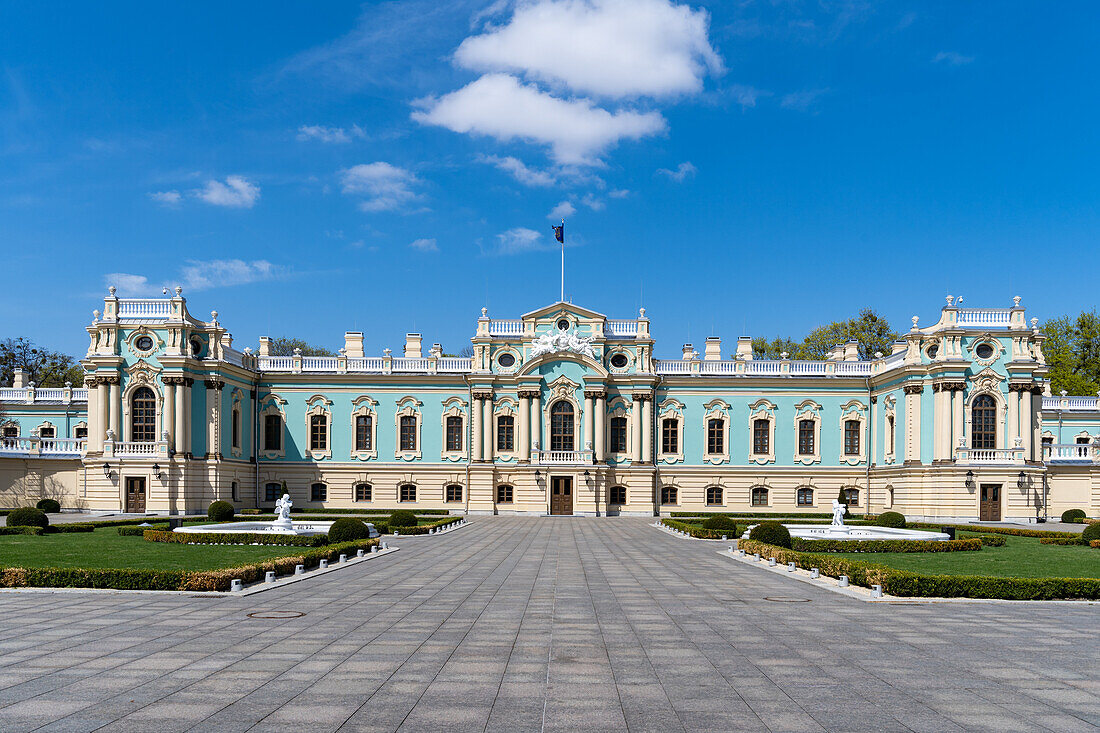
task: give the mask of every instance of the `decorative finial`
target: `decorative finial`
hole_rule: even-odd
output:
[[[174,290],[176,297],[180,297],[182,292],[182,287],[178,286],[177,285],[174,289]]]
[[[346,356],[346,349],[345,347],[341,347],[338,351],[341,357],[342,357]]]
[[[100,316],[100,312],[97,310],[93,310],[93,322],[98,322]]]
[[[915,315],[911,317],[912,325],[911,330],[914,331],[918,330],[918,325],[919,317]]]
[[[251,355],[252,351],[251,347],[245,347],[242,352],[246,355]]]
[[[949,294],[947,295],[946,296],[946,302],[948,307],[949,307],[953,306],[954,296]]]
[[[1068,393],[1067,390],[1064,389],[1060,391],[1060,395],[1063,397],[1066,397]]]
[[[115,286],[112,285],[108,288],[109,292],[109,296],[111,297],[115,297],[116,290]]]
[[[1015,307],[1019,307],[1021,300],[1021,296],[1017,296],[1019,295],[1013,297],[1014,308]]]
[[[162,287],[162,295],[166,295],[168,294],[168,290],[167,287]]]
[[[1034,332],[1038,333],[1038,318],[1036,317],[1032,317],[1031,322],[1032,328]]]
[[[780,353],[780,357],[783,361],[784,360],[788,359],[789,355],[789,353],[785,351]]]
[[[383,349],[383,353],[385,357],[389,357],[391,356],[392,350],[388,347]]]
[[[71,388],[72,386],[72,382],[70,381],[66,381],[65,383],[65,387],[67,388]]]
[[[642,308],[639,308],[639,315],[640,319],[645,317],[646,310],[643,306]]]
[[[293,351],[295,357],[296,356],[301,356],[301,351],[302,351],[300,347],[295,347]]]
[[[217,310],[212,310],[211,313],[212,320],[213,322],[217,322],[218,314]]]
[[[487,307],[483,307],[481,310],[481,314],[482,318],[487,317]]]
[[[883,357],[883,353],[880,351],[876,351],[875,353],[874,351],[874,356],[876,359],[880,359]]]

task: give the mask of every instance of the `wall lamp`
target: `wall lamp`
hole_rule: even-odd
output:
[[[969,490],[973,490],[975,486],[974,481],[974,473],[972,470],[968,470],[966,474],[966,478],[965,487]]]
[[[162,475],[161,470],[159,464],[155,462],[152,467],[153,474],[158,480],[162,480]]]
[[[1027,484],[1026,476],[1024,472],[1020,471],[1018,475],[1017,486],[1021,489],[1025,488]]]
[[[107,479],[110,479],[112,474],[110,467],[108,463],[104,463],[103,468],[104,474]]]
[[[541,476],[541,471],[537,469],[536,468],[535,474],[534,474],[537,481]]]

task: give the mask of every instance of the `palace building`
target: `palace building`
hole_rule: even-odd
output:
[[[617,320],[562,301],[509,320],[493,319],[483,308],[472,338],[473,358],[451,358],[410,332],[401,354],[365,355],[363,333],[348,332],[338,357],[272,355],[268,338],[240,351],[214,311],[209,321],[192,316],[180,291],[163,299],[120,299],[113,290],[89,326],[84,385],[39,389],[17,373],[14,385],[0,389],[0,506],[11,507],[51,496],[67,507],[134,512],[201,512],[216,498],[244,508],[271,507],[285,484],[297,507],[429,508],[464,513],[647,515],[679,511],[821,513],[843,491],[855,512],[896,510],[912,518],[1030,521],[1076,507],[1100,515],[1100,408],[1097,396],[1050,395],[1037,318],[1028,321],[1017,297],[1010,309],[959,308],[949,296],[935,323],[921,327],[917,319],[889,353],[860,361],[856,342],[838,345],[826,361],[755,360],[749,337],[740,337],[727,360],[720,339],[708,338],[701,353],[686,343],[678,360],[657,359],[645,309],[636,318]]]

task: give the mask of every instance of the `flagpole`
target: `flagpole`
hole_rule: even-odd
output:
[[[564,302],[564,233],[561,239],[561,302]],[[564,217],[562,220],[562,226],[564,229]]]

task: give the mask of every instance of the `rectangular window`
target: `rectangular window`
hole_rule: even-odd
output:
[[[356,416],[355,427],[355,439],[356,451],[372,451],[372,418],[369,414]]]
[[[231,493],[233,502],[239,501],[239,485],[237,481],[233,481],[231,484]]]
[[[325,484],[319,483],[315,483],[311,485],[311,501],[317,502],[326,501],[327,497],[327,488]]]
[[[310,450],[321,451],[327,450],[327,417],[323,415],[313,415],[310,419]]]
[[[399,490],[399,502],[416,502],[416,486],[412,484],[402,484]]]
[[[498,485],[497,490],[497,503],[513,503],[513,487],[509,485]]]
[[[673,418],[666,418],[662,420],[662,454],[678,454],[679,430],[678,420]]]
[[[707,422],[707,453],[710,455],[720,455],[724,454],[724,421],[720,419],[709,419]]]
[[[241,446],[241,413],[239,407],[235,407],[232,412],[231,423],[231,444],[232,448],[239,449]]]
[[[609,503],[613,505],[622,505],[626,504],[626,487],[622,486],[611,486],[609,492]]]
[[[76,427],[74,431],[74,438],[81,439],[87,439],[88,431],[86,427]]]
[[[281,450],[283,423],[281,415],[275,414],[264,415],[264,451],[276,451]]]
[[[722,487],[708,487],[706,490],[706,501],[707,505],[722,505]]]
[[[452,452],[461,451],[463,442],[462,433],[463,419],[458,416],[448,416],[446,419],[446,450]]]
[[[854,488],[848,488],[843,490],[847,499],[846,506],[859,507],[859,490]]]
[[[815,452],[815,420],[799,420],[798,443],[798,453],[802,456],[812,456]]]
[[[895,420],[893,415],[887,416],[887,428],[886,451],[888,453],[893,453],[895,444]]]
[[[797,497],[796,501],[798,506],[813,506],[813,490],[808,488],[802,488],[797,490]]]
[[[677,504],[677,497],[678,493],[676,487],[664,486],[661,490],[661,503],[673,505]]]
[[[856,420],[847,420],[844,424],[844,454],[850,456],[855,456],[859,455],[860,449],[860,422]]]
[[[509,452],[514,450],[514,418],[511,416],[500,416],[497,420],[497,451]]]
[[[610,421],[610,443],[609,450],[613,453],[623,453],[627,452],[627,419],[624,417],[612,417]]]
[[[39,429],[39,438],[55,438],[55,428],[51,426],[44,426]]]
[[[463,489],[462,485],[452,484],[445,487],[445,500],[448,502],[461,502],[463,499]]]
[[[405,451],[416,451],[416,434],[417,420],[415,416],[401,416],[399,424],[400,426],[400,450]]]
[[[355,485],[355,489],[354,494],[356,502],[368,502],[372,500],[372,485],[365,483],[360,483]]]
[[[19,428],[16,426],[8,425],[3,427],[2,432],[2,437],[9,438],[14,438],[19,436]]]
[[[770,421],[766,419],[758,419],[753,421],[753,453],[756,455],[768,455],[770,442]]]
[[[266,483],[264,493],[265,502],[275,502],[280,496],[281,484],[277,483]]]

